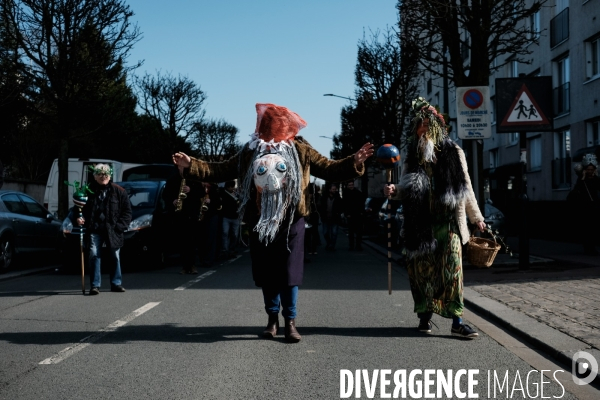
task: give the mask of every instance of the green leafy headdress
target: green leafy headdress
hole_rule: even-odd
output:
[[[100,175],[104,174],[108,175],[112,177],[113,175],[113,169],[111,165],[99,163],[101,164],[91,165],[87,168],[95,175]]]
[[[443,115],[440,113],[438,108],[433,106],[422,97],[418,97],[411,102],[411,112],[412,116],[411,125],[411,136],[416,136],[418,125],[425,119],[429,119],[429,128],[426,134],[427,137],[432,140],[435,145],[439,144],[447,134],[447,129],[445,120]]]

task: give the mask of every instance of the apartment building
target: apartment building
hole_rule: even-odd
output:
[[[526,167],[527,195],[529,199],[531,223],[543,228],[553,230],[551,220],[561,220],[560,215],[567,216],[568,210],[565,199],[576,178],[572,166],[587,152],[595,152],[600,160],[600,0],[549,0],[536,15],[525,21],[539,33],[539,44],[530,46],[530,65],[509,60],[508,64],[491,76],[489,82],[491,101],[494,109],[496,78],[519,77],[521,73],[528,77],[552,76],[553,108],[554,116],[553,131],[526,133],[528,158]],[[520,158],[519,133],[496,133],[495,120],[492,127],[492,138],[484,140],[483,158],[486,194],[501,209],[514,220],[519,214],[519,199],[522,176]],[[427,74],[423,77],[422,92],[429,101],[443,109],[444,92],[448,89],[449,107],[451,118],[456,118],[456,101],[454,87],[444,88],[442,78],[430,78]],[[467,151],[470,147],[456,138],[456,129],[453,129],[455,138]],[[466,59],[473,55],[465,54]],[[559,223],[560,229],[566,226]]]

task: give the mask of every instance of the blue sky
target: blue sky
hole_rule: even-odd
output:
[[[254,130],[256,121],[255,103],[268,102],[288,107],[304,118],[309,125],[300,132],[317,150],[328,157],[332,146],[331,140],[318,136],[332,136],[340,131],[340,110],[348,101],[340,98],[323,96],[326,92],[352,98],[354,93],[354,74],[358,41],[371,30],[385,30],[386,26],[394,26],[397,20],[396,0],[305,0],[301,1],[277,0],[126,0],[135,14],[133,18],[144,36],[130,54],[129,63],[144,59],[144,63],[135,73],[139,75],[158,71],[187,76],[199,85],[207,95],[205,106],[207,118],[222,118],[239,128],[239,141],[244,143]]]

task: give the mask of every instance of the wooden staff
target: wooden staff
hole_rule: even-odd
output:
[[[82,292],[84,296],[85,294],[85,277],[84,262],[84,258],[83,239],[84,235],[83,226],[79,226],[80,232],[80,244],[81,266],[81,278]],[[82,208],[78,207],[79,214],[81,217],[82,213]]]
[[[391,218],[391,195],[388,196],[387,211],[387,235],[388,239],[387,243],[388,271],[388,292],[391,296],[392,290],[392,241]],[[392,169],[388,168],[386,171],[386,181],[388,185],[392,184]]]
[[[390,144],[385,144],[379,148],[376,155],[378,161],[386,167],[386,181],[387,185],[392,185],[392,174],[393,168],[399,165],[400,161],[400,154],[397,148]],[[387,245],[388,253],[388,292],[391,296],[392,290],[392,245],[391,241],[392,237],[391,224],[391,196],[388,196],[387,215],[388,222],[387,223],[388,241]]]

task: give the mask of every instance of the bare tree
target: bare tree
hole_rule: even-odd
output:
[[[192,148],[200,158],[206,161],[222,161],[231,157],[237,153],[242,147],[237,141],[238,128],[222,119],[216,120],[212,120],[201,121],[194,124],[189,140],[192,144]]]
[[[139,94],[139,105],[148,115],[154,118],[168,135],[171,143],[172,150],[175,150],[177,136],[181,136],[186,141],[192,132],[193,126],[204,118],[205,112],[202,107],[207,96],[196,83],[187,77],[180,75],[176,77],[168,73],[162,75],[159,70],[155,76],[147,74],[136,80]]]
[[[139,29],[129,21],[134,14],[124,0],[2,0],[1,17],[7,28],[9,38],[15,41],[27,67],[23,72],[36,89],[31,99],[36,111],[44,119],[53,138],[59,142],[59,182],[67,180],[69,144],[70,139],[93,132],[110,119],[116,107],[92,119],[80,114],[82,109],[90,109],[90,103],[103,104],[102,97],[107,95],[106,85],[117,76],[121,83],[128,69],[123,64],[130,50],[140,37]],[[66,185],[59,185],[59,215],[66,215],[68,204],[68,193]]]
[[[404,55],[404,47],[398,32],[388,27],[385,32],[373,31],[368,39],[364,37],[359,43],[355,77],[357,89],[356,94],[358,101],[357,107],[364,107],[371,110],[371,117],[373,121],[371,125],[370,140],[377,142],[390,142],[399,144],[404,127],[404,116],[411,98],[416,92],[417,60],[409,58]]]
[[[491,74],[510,61],[525,63],[532,62],[526,56],[532,53],[529,44],[538,43],[539,34],[529,22],[529,18],[538,13],[546,0],[440,0],[425,2],[417,0],[400,0],[397,6],[401,16],[402,29],[406,32],[406,40],[413,40],[413,47],[420,49],[418,56],[421,67],[439,77],[443,73],[439,67],[442,61],[449,57],[448,79],[456,86],[468,86],[487,85]],[[506,60],[501,56],[511,56],[510,60]]]

